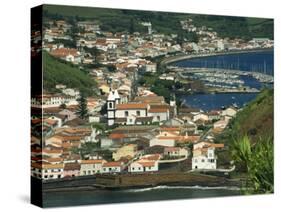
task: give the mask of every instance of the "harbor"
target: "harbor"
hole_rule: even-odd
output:
[[[254,93],[259,92],[259,89],[247,86],[244,80],[239,77],[246,76],[251,77],[255,79],[261,83],[267,83],[269,84],[273,83],[273,76],[257,72],[248,72],[237,70],[210,68],[185,68],[172,66],[168,66],[168,70],[177,73],[179,80],[183,79],[200,80],[204,82],[207,87],[215,88],[211,91],[219,93],[229,93],[227,92],[234,93],[240,92],[247,93]]]

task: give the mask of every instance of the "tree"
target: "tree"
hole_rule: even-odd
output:
[[[135,31],[135,26],[134,21],[131,17],[130,21],[130,25],[129,30],[130,34],[133,34]]]
[[[79,102],[78,108],[76,112],[80,118],[85,120],[88,116],[87,101],[84,93],[81,93],[79,98],[78,100],[78,104]]]

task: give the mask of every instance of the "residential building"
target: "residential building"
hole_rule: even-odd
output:
[[[161,126],[159,134],[154,137],[154,138],[150,140],[150,146],[155,146],[157,145],[169,147],[173,147],[177,144],[184,144],[196,142],[199,138],[199,136],[188,136],[187,131],[183,130],[179,127],[164,127],[166,126],[162,127]]]
[[[103,164],[102,167],[102,171],[100,172],[105,173],[121,173],[119,172],[123,171],[123,167],[124,169],[123,164],[124,166],[123,162],[115,161],[117,162],[108,162]]]
[[[224,146],[224,144],[216,144],[208,142],[202,141],[193,145],[193,150],[192,165],[192,169],[211,170],[215,170],[217,167],[217,157],[215,154],[215,149],[218,148],[223,148]]]
[[[105,165],[106,161],[101,159],[97,159],[95,160],[81,160],[80,163],[81,166],[80,171],[80,175],[83,176],[88,175],[92,175],[97,174],[102,172],[102,168],[104,163]]]
[[[193,117],[193,122],[196,122],[197,120],[201,120],[205,122],[209,120],[209,118],[207,114],[201,113],[197,113],[199,114],[195,114]]]
[[[64,164],[61,163],[59,164],[38,163],[32,163],[31,166],[31,175],[34,177],[39,178],[43,180],[56,179],[63,178],[63,176]]]
[[[131,163],[128,168],[128,172],[134,173],[145,172],[153,172],[158,171],[159,167],[159,163],[158,163],[161,157],[161,155],[159,154],[153,154],[151,155],[145,155],[143,156],[138,160]]]
[[[115,90],[110,93],[108,97],[107,103],[108,107],[107,109],[108,113],[108,125],[113,125],[114,123],[124,125],[135,125],[150,124],[156,122],[160,122],[165,121],[169,119],[170,106],[162,102],[162,97],[158,98],[152,98],[148,97],[147,99],[144,97],[139,97],[134,100],[136,101],[120,104],[120,98],[118,92]]]
[[[222,116],[227,116],[234,117],[236,115],[237,111],[237,109],[233,107],[228,107],[228,108],[222,111]]]
[[[31,107],[40,108],[61,107],[60,106],[64,104],[67,106],[79,105],[78,104],[78,102],[77,102],[75,97],[71,96],[68,96],[60,94],[43,94],[41,95],[37,95],[31,98]]]
[[[145,71],[148,72],[155,73],[157,70],[157,64],[155,63],[149,63],[145,65]]]
[[[77,163],[65,163],[64,166],[64,172],[63,174],[64,178],[67,177],[73,177],[80,176],[80,168],[81,168],[80,164],[76,162]]]
[[[192,169],[201,169],[205,170],[206,169],[210,169],[214,170],[218,167],[216,165],[217,159],[215,155],[215,148],[211,147],[204,149],[201,150],[201,154],[197,156],[193,156],[192,161]]]
[[[186,148],[174,147],[165,147],[164,150],[164,156],[173,157],[187,157],[188,155],[188,150]]]
[[[72,63],[77,64],[81,63],[82,59],[81,54],[77,49],[71,48],[57,48],[59,49],[55,49],[49,52],[53,56]]]

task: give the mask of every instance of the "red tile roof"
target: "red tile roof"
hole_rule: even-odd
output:
[[[147,109],[147,107],[148,105],[144,103],[129,103],[125,104],[117,104],[116,106],[117,110],[123,110],[138,109]]]
[[[153,109],[149,109],[149,111],[147,112],[152,113],[161,113],[166,112],[170,109],[164,108],[155,108]]]
[[[81,160],[81,162],[79,163],[84,164],[99,164],[105,162],[105,160],[95,159],[97,160]]]
[[[149,162],[145,162],[139,161],[141,162],[136,162],[138,163],[144,167],[151,167],[155,165],[155,162],[153,161]]]
[[[61,49],[56,49],[51,51],[50,54],[56,57],[65,57],[69,55],[78,56],[79,56],[79,54],[77,50],[72,48],[59,48]]]
[[[121,139],[125,138],[125,135],[122,133],[111,133],[109,136],[110,139]]]
[[[119,167],[123,164],[120,162],[106,162],[108,163],[104,163],[103,166],[104,167],[117,167],[118,166]]]

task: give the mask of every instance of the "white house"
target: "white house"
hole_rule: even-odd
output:
[[[130,164],[129,169],[128,167],[128,172],[136,173],[139,172],[147,172],[158,171],[158,161],[145,161],[139,160],[141,161],[136,161]]]
[[[160,122],[164,121],[169,120],[170,116],[170,112],[169,108],[170,109],[169,105],[161,104],[163,105],[151,105],[148,111],[148,116],[153,117],[152,122]]]
[[[218,148],[223,148],[224,146],[224,144],[216,144],[208,142],[202,141],[203,142],[199,142],[193,145],[193,149],[192,166],[192,170],[201,169],[215,170],[217,167],[216,162],[217,164],[217,157],[215,154],[215,149]]]
[[[103,164],[102,169],[102,173],[120,173],[123,169],[123,163],[118,161],[114,162],[108,162]]]
[[[150,72],[155,73],[157,71],[157,67],[156,63],[149,63],[145,65],[145,70],[146,72]]]
[[[81,160],[80,163],[81,167],[80,170],[80,174],[81,176],[97,174],[102,172],[102,165],[107,162],[104,160],[95,159],[97,160]]]
[[[232,107],[230,107],[222,111],[222,116],[229,116],[234,117],[236,115],[237,111],[238,110]]]
[[[34,177],[45,180],[63,178],[64,164],[60,163],[61,164],[55,164],[37,163],[32,163],[31,166],[31,175]]]
[[[164,150],[164,156],[175,157],[184,157],[188,156],[188,150],[186,148],[174,147],[165,147]]]
[[[216,163],[215,148],[211,147],[209,148],[207,148],[207,150],[203,152],[202,153],[202,154],[195,156],[193,156],[192,161],[192,169],[210,169],[214,170],[218,167],[216,167]]]
[[[209,119],[208,115],[207,115],[203,113],[197,113],[199,114],[195,114],[193,117],[193,121],[196,122],[196,121],[202,119],[200,120],[206,121],[210,120]]]
[[[165,138],[154,137],[156,138],[154,138],[149,141],[149,145],[150,147],[153,146],[165,146],[174,147],[176,142],[174,138],[168,138],[168,137],[164,139]]]
[[[139,160],[135,161],[129,165],[128,170],[128,172],[136,173],[141,172],[151,172],[158,171],[159,167],[159,163],[158,163],[161,157],[161,155],[159,154],[154,154],[150,155],[146,155],[142,156]]]
[[[150,146],[155,146],[157,145],[169,147],[173,147],[175,146],[177,142],[184,143],[188,142],[189,138],[189,137],[187,134],[187,133],[183,135],[181,134],[180,129],[179,127],[161,127],[161,129],[158,135],[157,135],[152,139],[150,141]]]
[[[63,104],[64,104],[67,106],[74,105],[78,105],[78,102],[77,102],[75,97],[63,95],[49,94],[41,94],[43,95],[38,95],[31,98],[31,105],[32,107],[43,108],[58,107]]]

